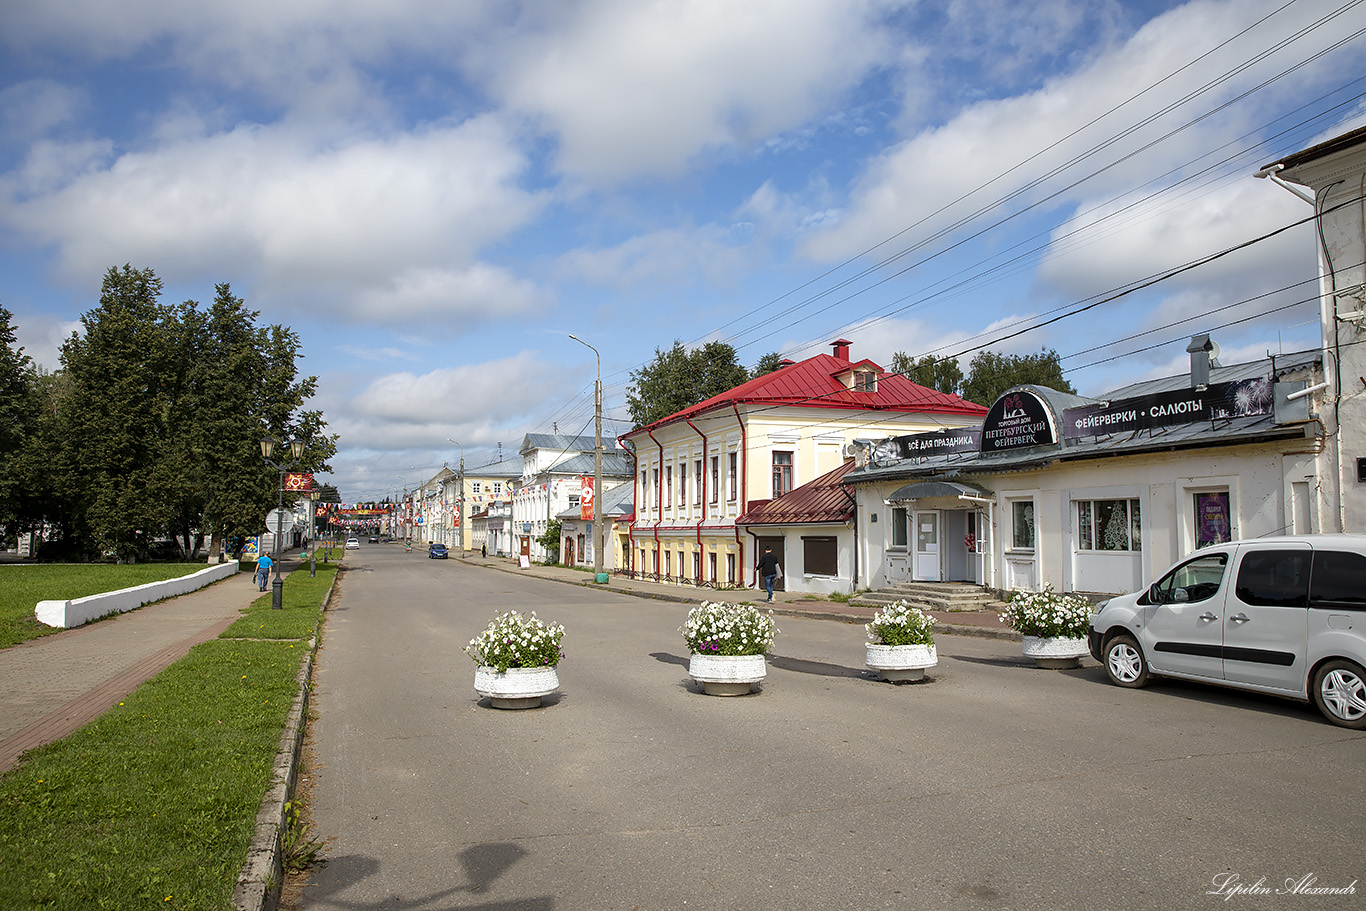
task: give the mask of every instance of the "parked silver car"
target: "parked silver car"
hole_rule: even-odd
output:
[[[1181,560],[1143,592],[1116,597],[1099,605],[1088,637],[1091,654],[1103,665],[1111,681],[1123,687],[1142,687],[1152,674],[1205,682],[1314,702],[1327,719],[1343,727],[1366,730],[1366,534],[1262,538],[1209,546]]]

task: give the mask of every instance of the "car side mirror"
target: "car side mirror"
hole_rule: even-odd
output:
[[[1172,591],[1172,600],[1177,603],[1189,603],[1189,596],[1188,591],[1184,588],[1177,588]]]

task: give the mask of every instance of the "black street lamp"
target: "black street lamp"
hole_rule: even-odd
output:
[[[276,527],[273,532],[273,565],[275,573],[272,583],[272,610],[281,610],[283,606],[283,580],[280,574],[280,553],[281,523],[277,520]],[[278,441],[271,437],[266,437],[259,442],[264,461],[279,472],[278,508],[282,513],[285,474],[290,463],[272,461],[272,456]],[[295,463],[302,457],[306,444],[303,439],[284,440]]]

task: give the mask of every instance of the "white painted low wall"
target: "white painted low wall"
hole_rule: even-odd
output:
[[[66,601],[54,600],[41,601],[36,605],[35,614],[38,621],[49,626],[64,628],[76,627],[105,616],[135,609],[145,604],[193,591],[235,574],[239,568],[238,561],[230,561],[187,575],[171,579]]]

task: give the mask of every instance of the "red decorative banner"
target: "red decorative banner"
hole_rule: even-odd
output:
[[[581,519],[592,521],[595,517],[595,503],[594,476],[582,476],[580,501],[581,505]]]
[[[311,491],[314,485],[313,475],[308,473],[287,473],[285,477],[285,491],[297,493]]]

